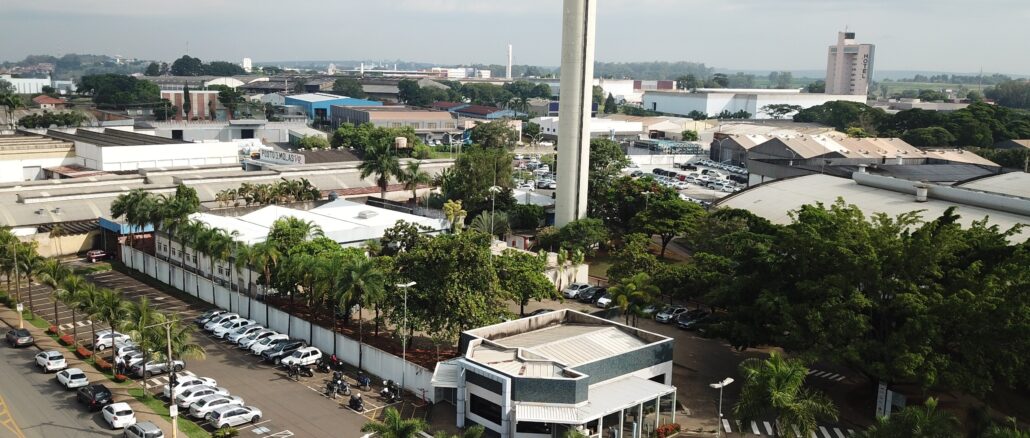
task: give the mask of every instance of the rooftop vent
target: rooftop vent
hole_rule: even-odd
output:
[[[361,219],[369,219],[374,217],[378,215],[378,213],[374,211],[369,210],[365,210],[358,213],[357,217]]]

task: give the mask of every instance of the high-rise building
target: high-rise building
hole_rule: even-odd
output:
[[[825,93],[840,95],[867,95],[873,72],[875,48],[874,44],[859,44],[855,42],[855,32],[839,32],[837,44],[828,48],[828,61]]]
[[[252,62],[251,58],[243,58],[242,61],[242,67],[246,72],[250,73],[252,70]]]

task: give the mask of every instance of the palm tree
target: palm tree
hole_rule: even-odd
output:
[[[608,307],[617,306],[622,309],[626,319],[626,324],[630,324],[630,319],[633,318],[633,326],[636,326],[638,317],[643,314],[643,309],[652,301],[653,297],[660,293],[659,289],[651,283],[651,279],[648,274],[641,272],[631,277],[622,283],[612,287],[609,291],[612,299]]]
[[[271,275],[273,271],[277,266],[282,256],[277,247],[271,242],[266,241],[255,244],[252,248],[254,264],[253,265],[263,273],[264,281],[264,291],[263,295],[267,295],[268,289],[271,285]],[[268,305],[265,306],[266,311],[265,318],[266,324],[269,324],[268,315]]]
[[[234,266],[238,275],[242,276],[244,269],[248,275],[246,281],[248,301],[248,318],[250,317],[251,311],[251,305],[253,296],[251,286],[253,283],[253,273],[256,259],[254,250],[252,246],[242,242],[236,242],[234,251],[235,253]],[[237,294],[241,293],[240,287],[234,277],[233,282],[237,284]]]
[[[134,189],[129,192],[118,196],[111,204],[111,214],[114,219],[118,219],[124,217],[130,228],[128,239],[129,246],[134,248],[134,237],[136,233],[141,232],[153,210],[152,206],[143,205],[149,202],[153,202],[153,194],[142,189]],[[132,256],[129,260],[130,269],[132,266]]]
[[[192,336],[195,326],[191,324],[183,324],[182,320],[176,314],[166,318],[165,325],[162,330],[166,336],[161,336],[157,342],[157,349],[165,358],[169,362],[175,358],[182,360],[189,359],[203,359],[207,356],[204,347],[194,342]],[[171,381],[175,381],[177,369],[173,367],[169,369]],[[171,357],[167,357],[169,350],[171,353]]]
[[[401,171],[398,158],[393,151],[388,143],[382,142],[370,145],[363,151],[363,162],[357,167],[360,171],[360,178],[364,179],[374,175],[376,179],[376,183],[381,191],[381,199],[385,200],[386,193],[391,177],[400,177]]]
[[[63,255],[63,250],[60,238],[68,234],[61,224],[55,224],[51,229],[48,236],[52,243],[56,243],[57,248],[57,252],[56,256]]]
[[[865,438],[951,438],[959,436],[958,420],[953,415],[945,411],[937,409],[938,400],[931,397],[926,400],[922,406],[911,405],[906,407],[900,412],[887,417],[878,417],[877,422],[860,435]]]
[[[792,431],[804,436],[812,434],[817,426],[817,420],[823,418],[833,421],[837,419],[837,410],[832,401],[822,393],[805,388],[803,384],[809,370],[798,360],[785,358],[774,351],[768,359],[750,358],[740,363],[740,371],[744,379],[743,385],[739,399],[734,408],[735,414],[746,424],[767,415],[775,416],[775,426],[780,435],[788,435]]]
[[[467,213],[462,207],[462,200],[453,201],[455,200],[449,200],[443,205],[443,210],[446,218],[451,224],[452,232],[460,232],[464,224],[464,219],[467,215]]]
[[[146,362],[154,358],[156,345],[160,343],[165,334],[164,328],[158,324],[165,322],[165,315],[155,310],[148,299],[144,296],[135,302],[131,302],[126,306],[125,317],[119,324],[119,330],[128,336],[139,345],[144,355],[142,373],[145,379],[149,377],[146,367]]]
[[[371,298],[385,296],[385,277],[383,273],[376,265],[373,260],[365,258],[357,261],[350,267],[349,271],[343,274],[339,288],[342,292],[337,299],[337,306],[345,307],[352,303],[358,303],[359,345],[363,343],[363,309],[373,303]],[[363,356],[359,347],[359,369],[361,369]]]
[[[428,173],[421,168],[422,161],[409,161],[404,169],[400,173],[399,179],[404,183],[404,188],[412,191],[413,196],[412,197],[413,202],[417,204],[417,186],[431,183],[432,179]]]
[[[492,213],[485,211],[474,218],[470,224],[470,228],[502,239],[511,231],[507,214],[503,212]]]
[[[58,313],[58,301],[57,294],[64,280],[71,274],[71,270],[62,264],[56,258],[47,258],[42,264],[38,278],[41,284],[47,285],[51,289],[52,299],[54,307],[53,325],[59,328]]]
[[[372,433],[380,438],[412,438],[417,437],[419,433],[425,430],[429,426],[422,420],[417,418],[407,419],[403,419],[398,411],[394,407],[389,407],[384,412],[382,421],[372,421],[363,425],[361,429],[362,432]]]
[[[77,334],[76,313],[81,307],[81,303],[86,285],[93,285],[80,275],[69,275],[63,279],[60,289],[56,290],[55,298],[60,301],[71,310],[71,320],[73,332],[73,339],[77,340]],[[59,325],[59,321],[55,321],[55,325]]]
[[[568,251],[564,248],[559,248],[556,254],[556,284],[558,293],[560,294],[562,289],[562,281],[564,277],[564,272],[567,267],[568,259]]]
[[[462,433],[458,435],[451,435],[445,432],[440,431],[433,435],[433,438],[480,438],[484,436],[485,430],[483,426],[479,425],[475,425],[468,428]]]
[[[17,262],[20,275],[24,275],[27,280],[27,287],[29,291],[29,308],[30,312],[35,313],[34,304],[34,294],[31,293],[32,283],[34,278],[41,270],[44,259],[37,253],[35,248],[36,242],[27,243],[20,246],[21,250],[18,256]],[[20,289],[20,276],[15,280],[19,282],[19,291]],[[19,302],[20,300],[20,290],[19,292]]]
[[[112,332],[126,317],[129,310],[129,302],[123,299],[119,293],[113,290],[105,288],[100,288],[96,292],[91,301],[90,317],[95,321],[99,321],[105,323]],[[110,364],[115,364],[115,353],[116,349],[112,347]]]
[[[4,272],[6,280],[6,290],[10,291],[11,278],[14,272],[15,268],[17,237],[11,232],[11,228],[7,226],[0,226],[0,269]]]
[[[100,290],[93,282],[84,282],[81,288],[79,288],[74,302],[77,304],[79,310],[85,314],[87,318],[91,319],[90,327],[92,336],[91,339],[96,339],[96,323],[95,316],[101,314]],[[92,351],[95,356],[96,350],[96,343],[94,342],[92,346]]]

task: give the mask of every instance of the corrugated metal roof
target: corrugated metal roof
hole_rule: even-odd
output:
[[[958,186],[965,188],[1026,198],[1030,198],[1030,173],[1020,172],[1013,172],[993,176],[980,178],[966,183],[961,184]]]
[[[579,406],[556,404],[515,402],[515,417],[517,422],[544,422],[562,424],[582,424],[628,407],[637,406],[644,402],[651,401],[674,392],[676,388],[635,376],[628,376],[590,386],[588,402]]]
[[[574,366],[625,352],[646,345],[644,341],[613,326],[573,324],[562,324],[497,340],[498,344],[510,347],[519,347],[570,366]]]
[[[431,381],[432,387],[447,388],[457,388],[459,379],[459,375],[461,368],[459,364],[460,358],[453,359],[437,363]]]

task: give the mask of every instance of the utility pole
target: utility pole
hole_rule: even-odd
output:
[[[559,110],[558,157],[557,173],[563,183],[557,187],[555,220],[558,227],[586,216],[590,130],[589,126],[592,102],[594,51],[597,0],[563,0],[562,60],[560,74],[561,93]]]
[[[723,380],[719,382],[710,384],[710,388],[719,389],[719,399],[718,408],[719,422],[721,423],[723,418],[722,410],[723,392],[724,387],[734,382],[734,379],[728,377]],[[717,427],[720,437],[723,436],[723,429],[722,424],[719,424]]]
[[[402,365],[400,390],[403,391],[405,379],[406,359],[406,342],[407,320],[407,305],[408,289],[418,283],[412,281],[411,282],[395,285],[404,290],[403,307],[403,319],[401,335],[402,345]]]

